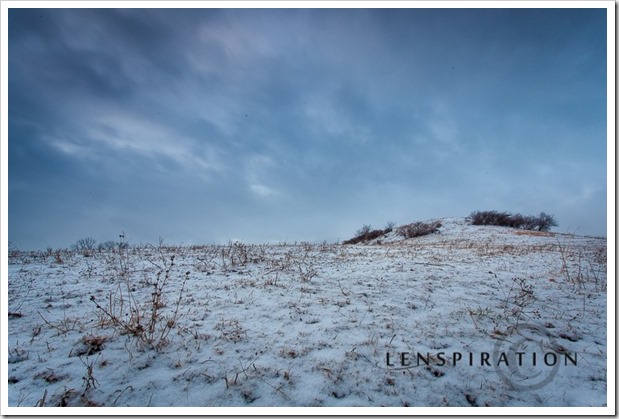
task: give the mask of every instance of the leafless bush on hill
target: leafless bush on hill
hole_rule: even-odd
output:
[[[95,250],[96,240],[91,237],[87,237],[78,240],[73,246],[73,249],[82,254],[82,255],[87,257],[92,256]]]
[[[397,229],[397,233],[405,238],[409,238],[418,237],[438,232],[438,230],[443,224],[439,221],[435,221],[427,223],[423,222],[416,222],[406,225],[402,226]]]
[[[372,230],[368,228],[370,226],[364,226],[362,229],[358,230],[357,235],[353,238],[343,242],[343,244],[356,244],[369,241],[375,239],[384,235],[389,232],[386,230]]]
[[[553,216],[542,212],[537,216],[526,216],[519,214],[511,214],[507,212],[489,211],[476,211],[470,214],[469,218],[472,225],[491,225],[508,227],[528,230],[548,232],[553,227],[558,225]]]

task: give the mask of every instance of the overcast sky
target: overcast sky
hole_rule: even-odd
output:
[[[501,210],[526,214],[552,213],[561,225],[553,230],[606,236],[606,9],[339,9],[172,10],[161,9],[9,9],[9,139],[9,239],[17,248],[67,247],[82,237],[114,241],[123,230],[130,242],[203,243],[346,240],[366,223],[381,229],[389,220],[399,224],[442,217],[463,217],[475,210]]]

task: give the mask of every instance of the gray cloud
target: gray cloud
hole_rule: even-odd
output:
[[[604,11],[589,9],[413,9],[409,10],[13,9],[9,10],[9,196],[10,240],[23,247],[67,246],[84,235],[106,240],[124,229],[134,241],[155,241],[160,235],[179,242],[346,239],[361,225],[447,216],[464,216],[476,208],[555,213],[562,227],[586,234],[605,235],[606,185],[606,72]]]

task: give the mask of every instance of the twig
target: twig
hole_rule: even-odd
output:
[[[350,295],[350,290],[349,292],[345,292],[341,284],[341,281],[338,281],[338,285],[343,295],[346,296]]]
[[[440,267],[447,266],[451,267],[455,269],[456,267],[453,265],[448,264],[446,263],[438,264],[422,262],[410,262],[413,264],[428,266],[436,266]]]
[[[44,393],[41,399],[36,402],[35,407],[43,407],[45,404],[46,399],[48,391],[45,389]]]
[[[278,388],[277,388],[271,384],[261,377],[258,377],[258,379],[266,384],[272,388],[276,391],[282,394],[283,396],[286,400],[290,400],[288,395],[281,390],[281,386]]]
[[[121,391],[121,393],[117,396],[115,400],[114,400],[112,405],[114,406],[119,398],[120,398],[125,391],[130,388],[132,391],[133,389],[134,388],[130,385],[128,385],[125,389]]]

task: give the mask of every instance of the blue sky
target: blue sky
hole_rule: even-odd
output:
[[[607,199],[606,134],[606,9],[9,9],[8,40],[8,207],[9,241],[18,248],[68,247],[82,236],[114,241],[123,230],[131,242],[203,243],[346,240],[366,223],[381,229],[389,220],[398,224],[449,216],[463,217],[475,210],[502,210],[528,214],[553,213],[563,231],[605,236]]]

